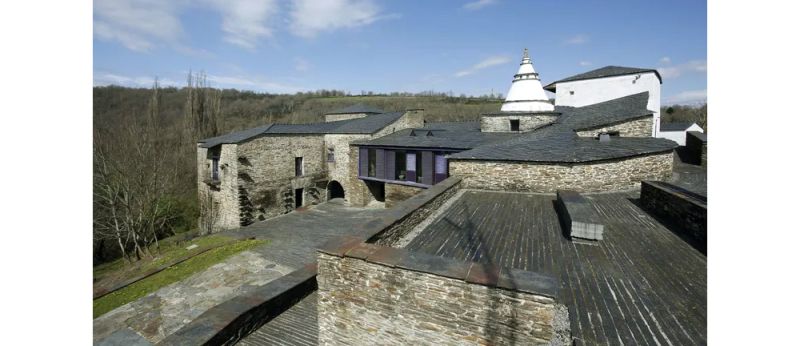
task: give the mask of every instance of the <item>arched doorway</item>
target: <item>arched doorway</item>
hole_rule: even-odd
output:
[[[336,198],[344,198],[345,196],[345,192],[341,184],[334,180],[329,182],[328,187],[328,200],[330,200]]]

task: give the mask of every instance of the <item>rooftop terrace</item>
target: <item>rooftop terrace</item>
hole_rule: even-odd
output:
[[[573,338],[581,344],[706,344],[706,257],[637,206],[638,192],[587,195],[606,227],[603,240],[594,245],[574,243],[563,235],[554,206],[555,196],[547,195],[473,191],[467,191],[407,245],[406,249],[440,256],[517,268],[551,275],[562,281],[558,299],[569,307]]]

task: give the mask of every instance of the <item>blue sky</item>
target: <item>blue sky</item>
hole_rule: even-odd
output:
[[[94,85],[149,86],[156,75],[164,85],[183,86],[189,69],[206,71],[212,86],[277,93],[286,93],[322,89],[336,89],[359,93],[363,90],[378,92],[404,91],[415,92],[430,90],[471,95],[506,93],[519,62],[523,48],[529,48],[536,69],[544,83],[608,65],[657,68],[663,76],[662,103],[695,103],[706,98],[707,14],[705,1],[521,1],[497,0],[433,1],[327,0],[227,0],[94,0]]]

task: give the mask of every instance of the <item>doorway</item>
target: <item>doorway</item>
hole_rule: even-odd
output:
[[[328,185],[328,200],[330,200],[336,198],[344,198],[345,196],[345,192],[341,184],[333,179]]]
[[[295,208],[297,208],[302,207],[303,203],[303,189],[301,188],[299,189],[295,189]]]

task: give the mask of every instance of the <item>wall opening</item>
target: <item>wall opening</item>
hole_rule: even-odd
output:
[[[345,196],[345,192],[341,184],[333,179],[328,185],[328,200],[330,200],[336,198],[344,198]]]
[[[519,131],[520,129],[520,120],[516,119],[512,119],[511,121],[510,119],[510,130],[513,131]]]
[[[298,208],[303,206],[303,189],[301,188],[299,189],[295,189],[295,208]]]
[[[385,202],[385,183],[381,182],[373,181],[365,181],[366,184],[371,194],[376,201],[381,202]]]

